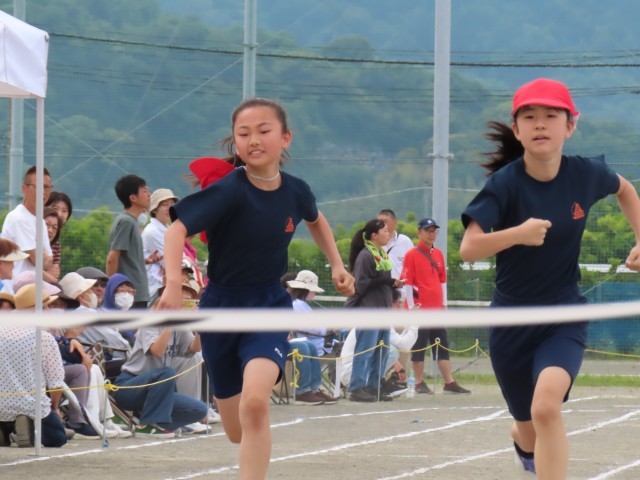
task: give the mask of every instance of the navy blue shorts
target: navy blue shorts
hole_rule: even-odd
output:
[[[278,365],[280,372],[278,380],[281,378],[289,349],[287,337],[290,332],[200,332],[203,356],[207,369],[213,394],[216,398],[225,399],[241,393],[243,382],[243,369],[249,361],[256,358],[268,358]],[[247,308],[283,308],[292,309],[292,300],[288,292],[278,284],[261,287],[224,287],[208,284],[200,300],[200,308],[222,308],[226,309]]]
[[[531,408],[535,386],[541,371],[548,367],[561,367],[571,376],[571,386],[578,374],[582,361],[587,338],[588,321],[562,324],[530,325],[511,327],[490,328],[489,346],[492,365],[497,379],[512,416],[518,421],[531,421]],[[550,298],[538,299],[534,302],[528,300],[527,305],[566,305],[588,303],[576,287]],[[508,297],[495,291],[491,307],[504,307],[525,306],[516,299]],[[565,403],[569,399],[570,386],[564,398]]]

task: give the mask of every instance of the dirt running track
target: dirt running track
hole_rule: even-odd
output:
[[[283,480],[355,479],[360,480],[420,479],[425,478],[490,480],[519,478],[513,465],[513,455],[508,433],[511,421],[497,387],[466,385],[474,390],[471,396],[424,395],[411,399],[401,397],[392,402],[376,404],[359,404],[343,400],[333,406],[272,406],[272,417],[274,445],[269,478]],[[154,441],[147,438],[113,439],[105,450],[100,441],[74,440],[62,449],[43,449],[43,456],[35,457],[32,449],[0,448],[0,478],[26,480],[38,479],[127,480],[229,479],[237,477],[236,463],[237,447],[229,444],[222,434],[220,425],[214,425],[210,435],[185,436],[177,439]],[[583,388],[574,388],[571,400],[565,407],[565,418],[571,446],[570,479],[640,479],[640,390],[631,388]]]

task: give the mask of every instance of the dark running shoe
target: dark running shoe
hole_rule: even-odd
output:
[[[324,403],[324,399],[318,396],[312,392],[308,391],[301,394],[296,394],[294,398],[296,404],[307,405],[320,405]]]
[[[394,398],[399,396],[403,394],[408,391],[408,387],[399,385],[389,380],[389,381],[385,382],[381,390],[383,393],[388,395]]]
[[[514,461],[517,468],[522,471],[531,473],[531,474],[535,475],[536,473],[535,467],[534,458],[527,458],[522,455],[516,450],[515,453],[515,457]]]
[[[444,394],[471,394],[471,391],[466,389],[462,387],[455,381],[452,382],[444,385],[443,390]]]
[[[366,388],[362,388],[357,390],[350,392],[349,399],[356,402],[375,402],[377,399],[376,395],[371,394]]]
[[[378,390],[374,388],[370,387],[366,387],[366,389],[369,393],[373,395],[376,400],[383,401],[392,401],[393,397],[387,393],[385,393],[382,385],[381,384],[380,392],[380,396],[378,399]]]
[[[428,387],[424,381],[421,382],[415,385],[415,392],[421,394],[433,394],[433,391]]]
[[[325,405],[332,405],[337,403],[338,402],[338,398],[336,398],[328,394],[321,390],[317,390],[319,391],[314,392],[315,395],[323,399]]]
[[[26,415],[18,415],[15,420],[15,441],[18,446],[22,448],[29,447],[33,447],[35,443],[35,438],[34,423],[32,419]]]

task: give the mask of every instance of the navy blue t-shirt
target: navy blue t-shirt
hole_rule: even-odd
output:
[[[178,219],[186,226],[188,236],[205,231],[208,238],[209,261],[207,275],[213,284],[232,287],[250,287],[278,283],[287,269],[287,250],[296,228],[300,221],[314,222],[319,217],[314,195],[305,181],[283,172],[281,186],[275,191],[265,191],[257,188],[248,180],[244,169],[238,168],[206,188],[182,199],[170,209],[172,220]]]
[[[542,246],[531,246],[517,245],[498,253],[496,257],[496,287],[500,293],[523,299],[533,299],[556,294],[564,289],[576,285],[580,278],[578,261],[581,241],[590,207],[603,197],[617,192],[620,187],[619,177],[606,164],[603,156],[592,158],[563,156],[558,174],[553,180],[546,182],[537,181],[526,173],[523,158],[513,161],[490,176],[482,190],[467,207],[461,216],[465,229],[473,219],[485,232],[498,231],[519,225],[531,218],[546,219],[552,223]]]

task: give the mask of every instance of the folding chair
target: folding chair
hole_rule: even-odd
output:
[[[283,375],[279,382],[273,387],[271,397],[272,402],[277,405],[290,404],[290,399],[289,384],[293,376],[293,368],[291,360],[287,360],[285,364]]]

